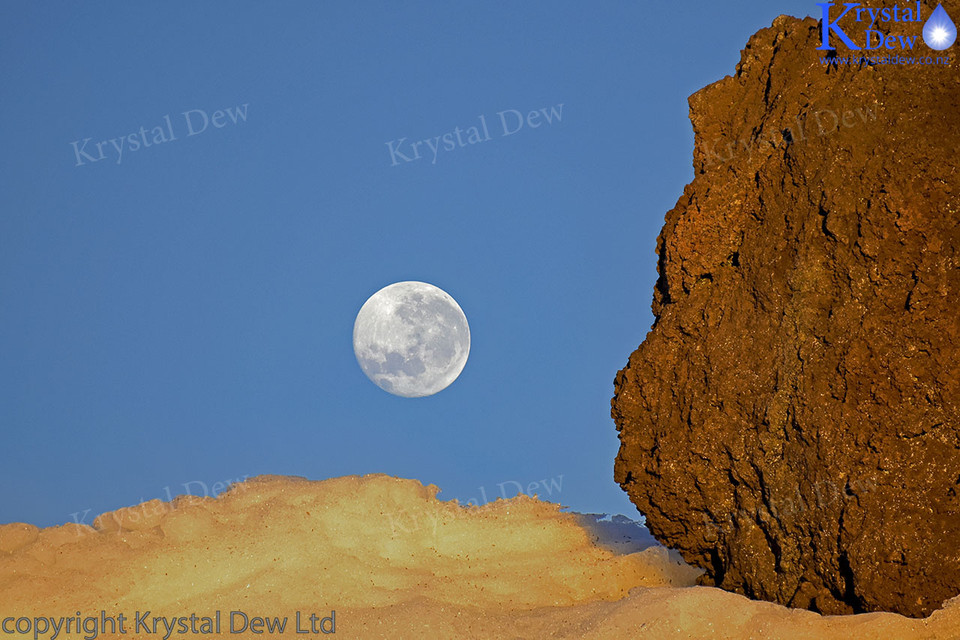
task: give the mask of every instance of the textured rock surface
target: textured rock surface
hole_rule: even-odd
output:
[[[960,75],[954,66],[821,65],[819,22],[782,17],[750,39],[735,73],[691,96],[690,117],[695,130],[694,179],[667,218],[658,241],[659,278],[653,298],[654,326],[616,379],[612,413],[622,440],[614,475],[646,518],[655,537],[707,572],[703,582],[752,597],[830,613],[889,610],[911,616],[926,615],[960,592],[960,170]],[[943,3],[949,13],[960,17],[960,2]],[[918,43],[918,54],[935,53]]]

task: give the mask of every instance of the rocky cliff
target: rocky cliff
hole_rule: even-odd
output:
[[[820,62],[821,27],[817,20],[781,17],[751,38],[734,73],[690,97],[690,117],[695,131],[694,178],[667,217],[658,241],[659,277],[653,296],[654,326],[616,379],[612,410],[621,442],[614,476],[644,515],[654,537],[706,571],[704,582],[749,596],[827,613],[892,611],[915,617],[928,614],[960,591],[960,160],[960,75],[957,65],[897,65],[843,59],[852,53],[839,43],[831,64]],[[960,43],[939,54],[918,42],[916,54],[957,58]],[[960,2],[943,3],[949,14],[960,17]],[[903,26],[889,22],[876,28],[893,33]],[[923,4],[924,17],[936,4]]]

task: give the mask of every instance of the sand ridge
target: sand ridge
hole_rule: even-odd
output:
[[[88,617],[125,615],[125,633],[97,628],[98,638],[311,637],[323,634],[318,623],[327,617],[326,630],[351,638],[620,638],[637,636],[664,638],[960,638],[960,607],[948,607],[921,621],[888,613],[828,618],[692,584],[699,571],[677,562],[660,546],[629,554],[613,554],[559,505],[524,496],[468,507],[436,499],[438,487],[376,473],[313,482],[296,477],[260,476],[235,485],[215,499],[182,496],[169,503],[156,500],[101,515],[92,527],[71,524],[41,530],[19,523],[0,526],[0,623],[13,630],[19,619]],[[286,622],[283,633],[251,633],[257,617]],[[220,615],[221,633],[202,634],[199,621]],[[231,634],[230,622],[245,623],[234,611],[243,611],[248,627]],[[65,633],[62,626],[58,638],[90,638],[93,632]],[[0,638],[34,637],[35,627],[25,634],[0,632]],[[135,615],[150,611],[145,625],[134,625]],[[148,624],[157,618],[157,634]],[[52,630],[37,636],[51,639]]]

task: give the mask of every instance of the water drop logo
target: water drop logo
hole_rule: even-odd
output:
[[[942,6],[943,5],[939,3],[925,24],[923,30],[923,39],[927,46],[934,50],[941,51],[946,49],[953,45],[957,37],[957,31],[956,26]]]

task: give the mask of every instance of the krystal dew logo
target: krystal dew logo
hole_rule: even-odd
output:
[[[957,37],[957,29],[947,13],[939,3],[937,7],[932,13],[931,16],[924,25],[923,34],[924,42],[932,49],[939,51],[945,50],[953,45]]]
[[[831,43],[831,35],[835,36],[851,50],[877,50],[883,48],[887,50],[913,50],[918,40],[918,35],[893,34],[885,35],[883,31],[875,28],[878,23],[902,23],[908,27],[923,20],[921,13],[921,2],[917,0],[915,7],[903,7],[899,6],[879,8],[862,6],[858,3],[844,3],[842,12],[834,18],[830,18],[830,11],[834,4],[826,2],[816,4],[822,8],[822,43],[817,50],[835,50]],[[956,26],[942,6],[938,5],[926,21],[922,30],[923,42],[929,48],[938,51],[942,51],[952,46],[956,40],[957,34]],[[864,46],[859,46],[847,31],[856,34],[851,26],[840,27],[840,23],[845,17],[848,23],[851,18],[861,25],[866,24],[864,31]]]

